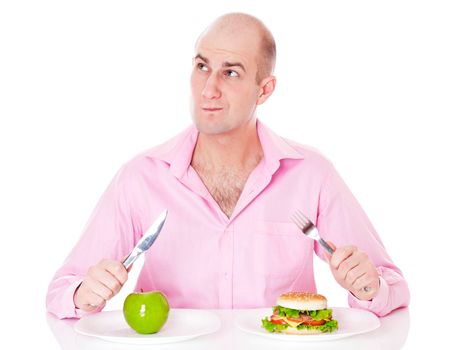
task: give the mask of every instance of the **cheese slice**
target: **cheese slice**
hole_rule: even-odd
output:
[[[299,322],[292,321],[286,318],[284,318],[285,322],[286,322],[291,326],[295,328],[296,328],[299,324],[304,323],[299,321]]]
[[[274,315],[270,317],[272,318],[270,319],[275,320],[283,320],[289,325],[295,328],[300,324],[304,322],[298,322],[289,320],[287,317],[277,316],[279,315]]]

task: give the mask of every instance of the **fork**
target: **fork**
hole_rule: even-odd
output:
[[[319,242],[319,243],[331,256],[334,252],[334,249],[323,239],[319,235],[317,228],[299,209],[293,215],[292,213],[291,219],[301,231],[303,233],[307,236]],[[369,292],[372,288],[368,286],[363,287],[363,292]]]

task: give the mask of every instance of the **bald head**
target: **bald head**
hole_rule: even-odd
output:
[[[258,39],[256,48],[257,52],[257,67],[256,80],[259,82],[273,73],[276,59],[276,46],[275,41],[271,33],[265,25],[260,20],[253,16],[242,13],[229,13],[217,18],[199,37],[196,44],[198,46],[199,41],[206,36],[215,32],[222,33],[232,36],[244,36],[249,35]]]

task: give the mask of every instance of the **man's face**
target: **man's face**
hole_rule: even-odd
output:
[[[256,81],[258,45],[258,36],[254,34],[239,35],[216,30],[212,30],[202,36],[196,47],[196,54],[193,60],[193,68],[191,76],[191,111],[194,123],[200,132],[213,135],[231,132],[245,125],[254,115],[261,88]]]

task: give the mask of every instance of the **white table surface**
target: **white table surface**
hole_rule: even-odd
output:
[[[221,318],[221,328],[215,333],[183,342],[149,346],[141,345],[136,346],[109,342],[94,337],[84,336],[75,332],[73,328],[76,319],[59,320],[50,314],[46,315],[48,326],[62,349],[137,349],[153,348],[157,349],[181,349],[185,350],[196,349],[258,349],[267,350],[311,348],[316,349],[387,349],[392,350],[402,348],[408,336],[410,321],[410,314],[408,308],[398,310],[381,319],[381,327],[369,333],[326,342],[301,342],[303,343],[278,341],[245,333],[236,326],[234,320],[239,310],[212,310]]]

